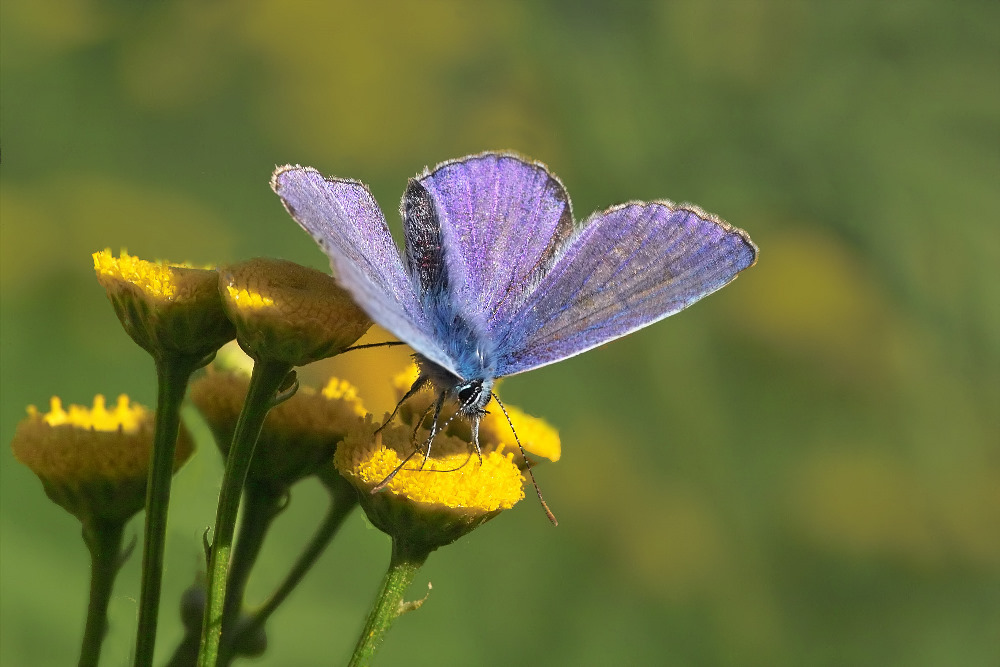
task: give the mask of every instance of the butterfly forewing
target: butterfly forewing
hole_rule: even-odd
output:
[[[317,242],[328,255],[338,281],[373,320],[444,368],[454,366],[431,332],[410,280],[403,268],[398,250],[389,233],[384,217],[368,189],[362,183],[340,179],[325,179],[316,169],[286,166],[275,170],[271,184],[290,214]]]
[[[522,372],[567,358],[627,334],[681,310],[727,284],[756,260],[756,249],[746,233],[697,210],[656,202],[621,205],[591,218],[570,241],[551,269],[522,302],[498,313],[495,334],[498,342],[498,376]]]

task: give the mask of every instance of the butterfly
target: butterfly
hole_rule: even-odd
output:
[[[477,451],[479,424],[497,379],[555,363],[625,335],[682,310],[725,285],[756,261],[757,249],[747,233],[694,206],[661,201],[624,203],[594,214],[579,226],[574,221],[570,200],[561,181],[544,165],[509,152],[487,152],[442,163],[409,180],[400,206],[405,240],[401,256],[369,187],[355,180],[325,177],[313,168],[288,165],[275,170],[270,184],[292,217],[312,236],[329,257],[336,278],[370,317],[413,349],[420,374],[407,397],[429,383],[438,390],[432,438],[443,401],[454,397],[460,414],[470,420]]]

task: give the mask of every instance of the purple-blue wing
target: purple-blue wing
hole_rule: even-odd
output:
[[[398,250],[390,234],[383,215],[367,187],[356,181],[334,178],[326,179],[316,169],[297,166],[286,166],[276,169],[270,184],[296,222],[311,235],[329,257],[336,278],[373,320],[408,344],[415,350],[443,367],[451,369],[454,365],[432,334],[403,267]]]
[[[417,180],[433,203],[450,281],[450,292],[460,312],[472,317],[488,329],[492,329],[496,314],[505,304],[520,301],[526,292],[549,269],[558,250],[573,232],[571,207],[563,185],[543,166],[510,154],[484,153],[444,163]],[[411,241],[411,225],[407,225],[407,242]]]
[[[693,207],[676,208],[667,202],[635,203],[614,207],[591,218],[570,240],[554,265],[525,300],[497,314],[504,326],[496,331],[499,356],[497,376],[509,375],[539,367],[577,354],[627,334],[677,312],[726,285],[756,261],[757,249],[745,232]]]

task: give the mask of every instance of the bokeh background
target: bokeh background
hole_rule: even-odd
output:
[[[393,225],[406,178],[440,161],[487,149],[513,148],[548,164],[567,184],[578,217],[622,200],[659,198],[692,201],[748,230],[761,248],[760,263],[723,291],[674,318],[577,358],[505,381],[503,397],[560,428],[565,458],[537,469],[539,480],[562,525],[551,528],[533,497],[458,543],[433,554],[409,596],[435,585],[426,606],[396,623],[379,657],[382,665],[536,664],[813,665],[1000,665],[1000,227],[1000,4],[987,2],[814,3],[715,1],[681,3],[180,1],[8,0],[2,3],[2,287],[0,293],[2,439],[8,443],[28,404],[46,405],[52,393],[77,404],[124,392],[150,406],[156,398],[152,363],[124,334],[93,274],[90,252],[107,247],[147,257],[218,264],[267,254],[326,269],[326,258],[287,216],[267,185],[272,167],[292,161],[368,182]],[[77,521],[47,500],[36,478],[0,451],[0,664],[72,664],[82,632],[89,568]],[[389,542],[357,514],[269,626],[270,648],[259,665],[320,665],[346,661],[388,559]],[[213,520],[221,466],[215,449],[203,441],[200,452],[176,477],[158,655],[165,661],[181,635],[176,599],[201,565],[201,533]],[[317,483],[300,484],[266,547],[250,592],[261,600],[281,577],[323,512],[325,495]],[[304,372],[317,383],[332,371],[352,377],[377,408],[389,404],[389,376],[406,361],[404,352],[366,352]],[[103,664],[128,664],[136,620],[139,558],[133,557],[117,582]]]

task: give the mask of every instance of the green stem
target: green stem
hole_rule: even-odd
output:
[[[238,637],[231,636],[235,628],[235,624],[244,605],[246,590],[252,570],[262,548],[266,534],[274,519],[281,511],[285,494],[275,492],[265,484],[248,480],[243,497],[243,508],[240,521],[240,528],[233,552],[228,579],[228,589],[223,610],[222,629],[222,642],[220,650],[219,664],[227,665],[231,660]]]
[[[145,528],[143,547],[142,576],[134,663],[136,667],[152,667],[157,628],[170,488],[173,472],[176,443],[180,424],[180,409],[190,376],[200,364],[184,357],[157,358],[158,398],[155,416],[154,440],[147,486]]]
[[[332,470],[329,474],[317,473],[330,492],[331,496],[331,503],[323,522],[317,530],[310,542],[280,586],[264,604],[254,612],[249,631],[263,627],[269,617],[293,590],[321,555],[346,518],[357,504],[357,490]]]
[[[218,659],[230,558],[241,494],[258,437],[277,390],[291,369],[289,363],[258,360],[255,364],[244,406],[237,423],[232,443],[227,458],[220,494],[214,535],[209,562],[207,585],[207,597],[199,656],[199,667],[214,667]]]
[[[121,548],[124,528],[124,522],[96,522],[84,524],[83,535],[91,555],[91,575],[90,596],[86,623],[79,662],[79,667],[94,667],[98,666],[102,643],[107,629],[107,611],[115,579],[122,560]]]
[[[364,628],[360,636],[350,663],[350,667],[361,667],[370,665],[386,633],[394,620],[408,608],[402,604],[403,594],[413,579],[417,571],[425,561],[430,552],[425,549],[410,548],[393,537],[391,561]]]

